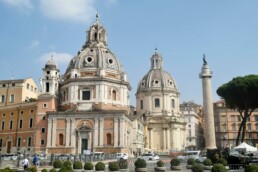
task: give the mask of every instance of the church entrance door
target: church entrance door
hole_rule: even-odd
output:
[[[85,153],[84,152],[85,149],[85,152],[88,148],[88,139],[81,139],[81,154]]]

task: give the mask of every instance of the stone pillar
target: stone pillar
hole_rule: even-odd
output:
[[[98,118],[95,118],[94,121],[94,147],[97,147],[98,145],[98,140],[99,134],[98,130],[99,126],[98,122]]]
[[[52,139],[51,141],[52,137],[52,132],[53,134],[52,129],[52,119],[49,118],[48,120],[48,124],[47,139],[47,147],[53,146],[52,145]]]
[[[166,145],[167,141],[166,143],[166,128],[163,128],[163,150],[165,150],[167,146]]]
[[[120,133],[120,147],[123,147],[124,145],[124,117],[120,117],[119,121],[120,119],[120,131],[119,129]]]
[[[214,124],[213,102],[212,93],[211,79],[212,77],[212,71],[210,71],[209,67],[206,60],[205,59],[205,54],[203,58],[204,63],[202,69],[202,70],[199,76],[202,80],[203,96],[204,117],[205,131],[205,139],[206,149],[216,149],[215,129]]]
[[[114,147],[117,147],[118,145],[118,119],[116,116],[114,119]]]
[[[66,138],[65,147],[69,147],[70,145],[70,120],[68,117],[66,120]]]
[[[166,149],[170,149],[170,132],[169,128],[166,130],[167,134],[166,132],[167,136],[167,145]]]
[[[92,142],[92,132],[88,132],[88,149],[91,150]]]
[[[149,149],[153,148],[152,147],[152,128],[149,128]]]
[[[75,150],[76,133],[75,128],[75,120],[73,119],[70,120],[71,124],[71,128],[70,132],[71,136],[71,148],[72,146]]]
[[[56,121],[57,123],[56,118],[53,118],[53,122],[52,120],[53,124],[53,129],[52,134],[53,132],[52,137],[52,146],[54,146],[55,148],[56,144]]]
[[[101,117],[100,120],[100,146],[103,146],[103,142],[104,134],[103,135],[104,131],[104,117]]]
[[[78,154],[81,154],[81,145],[82,139],[81,138],[81,134],[82,133],[78,132]]]

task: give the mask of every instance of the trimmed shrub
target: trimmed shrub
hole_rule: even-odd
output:
[[[123,160],[123,159],[119,161],[119,168],[122,169],[128,169],[128,161],[127,160]]]
[[[157,163],[157,167],[164,167],[164,162],[160,160],[158,161],[157,161],[156,165]]]
[[[53,164],[53,167],[56,168],[62,168],[63,165],[61,160],[55,160]]]
[[[72,172],[73,170],[71,166],[64,166],[57,172]]]
[[[84,169],[87,170],[93,170],[94,167],[92,163],[90,162],[86,162],[84,165]]]
[[[246,165],[245,172],[257,172],[258,170],[258,166],[254,165],[248,165],[247,167]]]
[[[49,171],[50,172],[57,172],[56,169],[55,170],[54,168]]]
[[[194,164],[196,163],[193,164],[191,170],[192,168],[192,172],[203,172],[203,168],[201,164]]]
[[[81,161],[75,161],[73,164],[73,169],[82,169],[83,166],[82,165]]]
[[[64,161],[63,163],[63,167],[64,165],[65,167],[70,166],[71,167],[72,166],[72,162],[70,161]]]
[[[192,165],[196,163],[195,160],[196,159],[190,158],[187,160],[187,165]]]
[[[211,166],[212,164],[212,163],[211,159],[207,158],[208,159],[205,159],[203,163],[205,167],[206,166]]]
[[[221,158],[216,162],[219,163],[225,166],[227,165],[227,161],[225,159]]]
[[[172,158],[170,162],[171,166],[179,166],[180,164],[180,160],[176,158],[173,159]]]
[[[30,167],[32,168],[28,168],[25,170],[33,172],[37,172],[37,168],[35,167]]]
[[[98,171],[104,171],[105,169],[105,164],[102,162],[98,162],[95,166],[95,170]]]
[[[42,169],[41,172],[48,172],[48,170],[46,169]]]
[[[140,159],[138,158],[135,162],[134,164],[136,168],[146,168],[147,165],[145,160],[144,159]]]
[[[115,171],[119,170],[119,166],[118,162],[110,162],[108,166],[109,170],[111,171]]]
[[[218,164],[214,164],[211,170],[211,172],[227,172],[226,168],[225,167],[225,166],[219,163]]]

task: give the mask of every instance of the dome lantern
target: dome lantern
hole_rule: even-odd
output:
[[[163,68],[163,64],[162,57],[161,58],[160,54],[158,54],[157,48],[155,48],[155,52],[154,55],[152,55],[151,59],[152,69],[162,69]]]

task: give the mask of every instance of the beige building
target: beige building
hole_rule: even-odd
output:
[[[214,113],[215,123],[216,139],[218,148],[222,148],[229,147],[231,148],[236,146],[236,140],[239,127],[241,122],[241,118],[238,111],[230,109],[228,109],[225,105],[225,104],[224,100],[220,100],[214,103]],[[248,119],[246,129],[245,142],[253,146],[257,146],[258,144],[258,110],[257,110],[252,113],[252,114],[250,118]]]
[[[132,121],[134,120],[130,113],[130,106],[129,93],[131,88],[126,76],[118,59],[111,50],[107,47],[107,34],[105,29],[99,21],[97,16],[95,23],[91,25],[87,33],[87,39],[80,52],[71,60],[63,78],[60,78],[58,67],[53,60],[48,62],[43,70],[43,75],[41,79],[41,85],[45,99],[48,96],[59,100],[57,109],[50,109],[46,112],[43,110],[39,113],[43,115],[46,113],[48,115],[46,153],[83,153],[99,151],[108,152],[121,152],[132,153]]]
[[[32,77],[27,79],[11,80],[4,80],[0,81],[0,94],[1,98],[0,107],[0,154],[10,153],[23,152],[30,153],[34,152],[35,140],[35,129],[36,125],[35,122],[37,110],[37,104],[36,99],[38,95],[38,89]]]
[[[185,146],[185,150],[191,151],[192,150],[201,150],[205,147],[204,134],[204,122],[203,115],[202,106],[197,104],[193,102],[183,102],[180,106],[181,113],[184,115],[186,123],[186,131]]]
[[[179,93],[176,84],[174,80],[170,74],[163,70],[163,60],[159,53],[158,54],[157,49],[151,58],[151,68],[149,71],[142,79],[139,83],[136,95],[137,102],[136,107],[137,113],[144,121],[144,133],[145,149],[160,152],[168,152],[172,149],[177,150],[183,150],[185,143],[185,120],[183,116],[180,112],[179,105]]]

